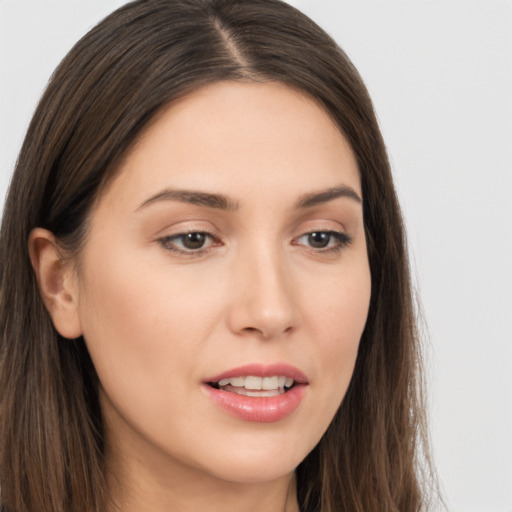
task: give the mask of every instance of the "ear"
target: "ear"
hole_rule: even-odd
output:
[[[40,228],[36,228],[30,234],[28,244],[30,258],[35,273],[42,298],[56,329],[63,337],[73,339],[82,335],[82,330],[78,308],[78,292],[79,288],[76,274],[72,265],[63,259],[57,242],[54,236],[50,231]]]

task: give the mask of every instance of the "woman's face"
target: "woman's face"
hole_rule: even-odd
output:
[[[363,223],[360,181],[356,162],[350,146],[323,109],[312,100],[283,85],[227,82],[200,89],[159,114],[125,159],[115,179],[106,188],[90,216],[90,230],[79,262],[77,319],[100,379],[100,396],[110,451],[140,472],[186,472],[234,482],[265,482],[289,475],[319,441],[341,403],[353,372],[358,345],[366,320],[370,296],[370,276]]]

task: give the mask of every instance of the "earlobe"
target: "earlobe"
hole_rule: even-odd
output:
[[[65,338],[76,338],[82,335],[82,331],[78,308],[78,288],[76,276],[71,264],[63,259],[54,235],[50,231],[40,228],[36,228],[30,234],[28,244],[30,258],[35,273],[42,298],[57,331]]]

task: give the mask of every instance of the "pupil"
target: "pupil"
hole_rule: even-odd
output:
[[[311,247],[316,248],[325,248],[329,244],[330,238],[330,234],[323,232],[315,232],[308,235],[308,241]]]
[[[198,249],[204,246],[206,237],[204,233],[189,233],[184,235],[183,244],[188,249]]]

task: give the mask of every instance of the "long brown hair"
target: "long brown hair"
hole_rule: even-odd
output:
[[[78,42],[57,69],[35,113],[22,148],[6,202],[0,241],[0,401],[0,463],[1,511],[10,512],[98,512],[104,509],[106,498],[102,417],[97,398],[97,378],[83,340],[65,340],[58,335],[42,302],[28,255],[27,242],[30,231],[37,226],[51,230],[66,250],[77,252],[86,238],[88,214],[93,203],[141,131],[162,107],[203,85],[224,80],[278,81],[305,92],[322,104],[351,144],[359,165],[364,203],[364,218],[372,280],[372,295],[369,313],[350,387],[333,421],[319,443],[297,469],[298,497],[302,512],[414,512],[426,508],[421,479],[423,465],[418,454],[428,454],[423,402],[420,357],[403,226],[385,148],[367,91],[356,69],[335,42],[307,17],[280,0],[138,0],[114,12]]]

